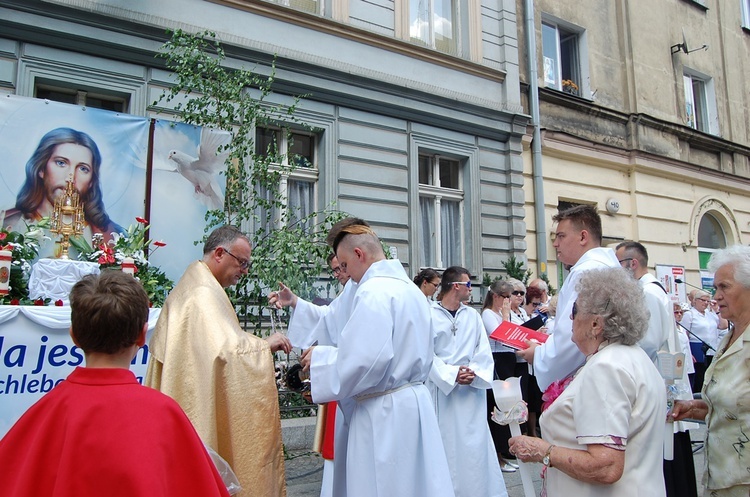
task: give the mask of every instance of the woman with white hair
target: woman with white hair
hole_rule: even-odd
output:
[[[711,346],[715,349],[718,342],[718,333],[719,317],[708,309],[712,298],[708,292],[701,290],[696,290],[693,295],[692,306],[683,316],[680,325],[688,332],[692,356],[694,361],[695,373],[692,379],[693,392],[700,392],[703,384],[705,372],[710,363],[712,357],[706,354]]]
[[[701,400],[677,401],[672,413],[675,419],[705,419],[707,430],[705,446],[704,496],[719,497],[749,496],[750,490],[750,475],[745,450],[750,448],[750,392],[750,335],[747,331],[750,326],[750,247],[737,245],[716,252],[712,255],[707,268],[714,273],[715,298],[720,309],[721,316],[731,322],[730,331],[718,346],[715,358],[705,374]]]
[[[665,426],[666,393],[663,380],[649,357],[637,344],[647,330],[648,318],[643,293],[635,280],[619,268],[608,268],[587,271],[582,275],[576,288],[578,297],[572,308],[573,341],[586,358],[586,362],[541,416],[542,439],[523,436],[510,438],[510,450],[524,462],[540,462],[544,464],[543,476],[546,493],[549,497],[561,496],[664,497],[666,493],[662,470],[662,443]]]

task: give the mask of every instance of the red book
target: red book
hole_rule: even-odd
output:
[[[544,343],[549,336],[542,332],[511,323],[512,322],[504,321],[491,333],[490,338],[501,342],[502,344],[518,350],[523,350],[528,348],[525,341],[530,340],[534,340],[540,343]]]

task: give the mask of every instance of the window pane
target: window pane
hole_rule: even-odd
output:
[[[435,267],[435,233],[434,199],[430,197],[420,197],[419,201],[420,213],[420,232],[419,243],[420,267]]]
[[[461,256],[462,239],[461,234],[460,207],[461,202],[455,201],[448,201],[444,199],[441,202],[441,243],[443,264],[447,267],[455,265],[462,265]]]
[[[695,114],[695,128],[701,131],[708,131],[707,126],[706,95],[705,88],[705,84],[702,80],[694,79],[692,81],[692,87],[693,99]]]
[[[458,161],[445,159],[440,159],[440,187],[458,189],[460,188],[459,181],[459,165]]]
[[[432,168],[431,161],[429,156],[419,155],[419,183],[421,184],[432,185]]]
[[[272,205],[273,193],[271,190],[258,185],[255,189],[255,193],[258,206],[256,209],[255,214],[258,224],[255,228],[267,232],[274,229],[278,211],[276,206]]]
[[[271,155],[275,155],[277,152],[277,143],[278,145],[277,131],[272,129],[264,128],[256,128],[255,147],[255,154],[265,157]]]
[[[560,67],[562,80],[569,80],[576,84],[579,88],[581,83],[579,66],[578,47],[578,34],[565,34],[561,33],[560,50]]]
[[[71,104],[76,104],[77,100],[76,92],[65,92],[48,89],[38,88],[36,90],[36,98],[45,99],[53,101]]]
[[[542,30],[543,54],[543,61],[544,81],[545,85],[560,89],[560,84],[558,78],[558,37],[556,27],[542,23]]]
[[[298,167],[314,167],[314,142],[311,136],[302,134],[292,133],[290,136],[291,143],[289,151],[289,161]]]
[[[430,35],[430,31],[429,0],[409,0],[409,34],[411,42],[420,44],[426,46],[431,46]]]
[[[457,37],[455,29],[456,23],[454,17],[454,9],[452,0],[433,0],[435,9],[434,17],[435,47],[439,51],[453,55],[457,55]]]
[[[686,76],[683,76],[684,86],[685,105],[686,115],[686,123],[689,127],[696,128],[696,122],[694,100],[692,81],[690,77]]]
[[[298,223],[312,213],[314,208],[314,183],[289,179],[288,182],[288,209],[290,225]],[[309,232],[313,223],[313,219],[308,219],[303,225],[305,231]]]
[[[723,228],[716,218],[710,214],[705,214],[700,221],[698,235],[698,246],[705,248],[713,248],[718,249],[726,247],[726,239]]]

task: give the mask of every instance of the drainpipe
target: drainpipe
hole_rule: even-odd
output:
[[[533,129],[531,145],[535,223],[536,227],[537,276],[542,273],[547,273],[547,237],[543,183],[542,158],[540,128],[538,82],[537,61],[536,34],[534,16],[534,0],[525,0],[525,9],[524,13],[528,71],[529,77],[529,104]]]

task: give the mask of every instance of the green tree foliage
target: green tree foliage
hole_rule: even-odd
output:
[[[512,254],[508,259],[508,260],[501,263],[509,278],[515,278],[527,285],[530,277],[532,273],[532,269],[523,269],[524,263],[516,259]]]
[[[206,234],[219,225],[232,224],[252,233],[253,259],[249,275],[230,292],[240,314],[260,331],[266,295],[281,280],[300,296],[311,297],[320,290],[316,284],[325,266],[325,259],[329,251],[323,240],[331,225],[344,216],[330,208],[304,216],[285,208],[284,193],[279,190],[282,177],[306,162],[301,156],[286,157],[275,141],[264,150],[256,150],[255,133],[257,127],[279,129],[291,141],[290,128],[315,132],[294,116],[300,97],[294,97],[292,105],[284,106],[270,102],[275,74],[275,64],[271,66],[270,76],[264,76],[243,68],[226,67],[226,54],[215,34],[207,31],[192,35],[179,29],[163,47],[160,55],[174,74],[174,85],[153,105],[171,101],[181,121],[190,124],[223,130],[231,133],[231,142],[222,150],[228,153],[227,163],[225,204],[222,210],[209,211],[206,216]]]

